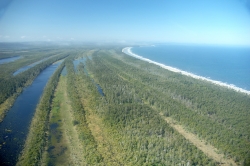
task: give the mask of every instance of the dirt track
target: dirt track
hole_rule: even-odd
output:
[[[172,127],[182,135],[199,149],[204,152],[207,156],[213,159],[217,162],[221,164],[218,165],[229,166],[230,166],[230,164],[234,166],[238,166],[237,165],[232,159],[226,159],[223,154],[219,154],[217,149],[211,145],[205,143],[205,141],[200,139],[195,135],[187,131],[180,125],[175,122],[172,118],[168,117],[164,117],[164,118],[171,127]],[[162,113],[161,115],[163,116]]]

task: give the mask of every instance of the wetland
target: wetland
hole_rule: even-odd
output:
[[[123,47],[112,46],[103,48],[83,47],[67,47],[61,50],[57,48],[42,51],[43,57],[30,55],[9,63],[13,65],[0,64],[0,69],[4,69],[5,73],[1,73],[1,87],[0,96],[4,104],[11,95],[16,94],[12,107],[7,112],[0,125],[0,165],[111,165],[217,165],[247,165],[249,161],[249,140],[250,136],[249,129],[249,108],[250,99],[249,95],[236,92],[230,89],[169,71],[151,63],[146,62],[127,55],[122,52]],[[11,74],[22,66],[37,62],[45,58],[49,59],[15,76]],[[2,87],[15,87],[23,78],[22,90],[18,94],[16,89],[8,91]],[[26,76],[31,76],[36,73],[28,84]],[[4,99],[5,92],[9,92]],[[209,144],[210,150],[206,148]]]

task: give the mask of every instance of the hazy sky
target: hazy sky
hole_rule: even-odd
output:
[[[0,0],[0,41],[95,41],[118,42],[131,42],[135,41],[144,42],[169,42],[192,43],[227,44],[246,45],[250,45],[250,0]]]

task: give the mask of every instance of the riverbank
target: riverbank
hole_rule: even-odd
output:
[[[19,87],[13,95],[7,98],[4,102],[0,104],[0,124],[3,121],[8,112],[11,108],[15,102],[15,101],[19,95],[23,92],[23,90],[31,85],[36,77],[32,77],[31,79],[27,80],[23,87]],[[54,65],[59,63],[59,64],[63,62],[64,60],[65,59],[61,59],[56,61],[53,63],[48,65]],[[46,65],[44,69],[38,72],[40,73],[36,74],[38,75],[49,66]]]
[[[0,123],[3,121],[8,111],[13,105],[16,99],[22,91],[22,88],[19,88],[17,92],[18,93],[16,93],[10,97],[6,100],[5,101],[4,103],[0,104]]]
[[[51,103],[54,93],[54,91],[57,85],[59,77],[61,72],[64,67],[64,63],[60,64],[56,64],[52,65],[50,71],[50,75],[47,74],[47,79],[43,78],[39,79],[45,80],[44,87],[42,88],[36,88],[33,92],[37,91],[37,89],[41,89],[40,95],[41,93],[43,97],[39,97],[38,100],[39,103],[37,107],[35,106],[32,115],[35,115],[30,118],[31,123],[28,123],[29,127],[29,130],[26,139],[23,150],[19,156],[19,160],[17,164],[18,165],[36,165],[41,162],[38,160],[42,157],[42,153],[44,150],[46,143],[47,134],[48,128],[48,121]],[[49,68],[45,69],[49,71]],[[25,115],[22,114],[24,117]]]
[[[36,106],[39,101],[41,95],[46,84],[50,77],[56,69],[59,64],[55,64],[57,65],[52,65],[48,67],[39,74],[32,83],[31,85],[24,89],[22,93],[17,97],[13,105],[10,110],[6,114],[4,120],[0,124],[0,140],[1,144],[0,155],[0,165],[15,165],[16,160],[19,154],[22,150],[26,138],[29,131],[29,126],[33,116],[36,109]]]
[[[147,62],[152,63],[170,71],[191,77],[197,79],[207,81],[213,83],[213,84],[228,88],[228,89],[232,89],[238,92],[244,93],[250,95],[250,91],[243,89],[239,87],[233,86],[235,85],[228,84],[215,80],[214,80],[204,77],[196,75],[195,74],[180,70],[180,69],[165,65],[154,61],[143,57],[132,52],[131,49],[133,47],[126,47],[122,49],[122,52],[126,54],[136,58]]]

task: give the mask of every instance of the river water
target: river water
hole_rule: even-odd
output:
[[[32,118],[35,112],[36,107],[43,92],[44,87],[45,87],[47,82],[56,69],[60,64],[59,62],[48,67],[44,70],[38,76],[29,87],[25,88],[21,95],[17,98],[12,108],[8,112],[2,123],[0,123],[0,166],[7,165],[15,165],[17,161],[18,156],[22,149],[27,135]]]
[[[20,73],[25,71],[37,65],[38,64],[47,60],[52,57],[47,57],[49,58],[45,58],[41,60],[40,60],[29,65],[23,67],[19,69],[13,73],[13,76],[15,76]]]
[[[7,63],[12,62],[22,57],[18,56],[16,57],[14,57],[2,59],[0,60],[0,64],[4,64]]]

